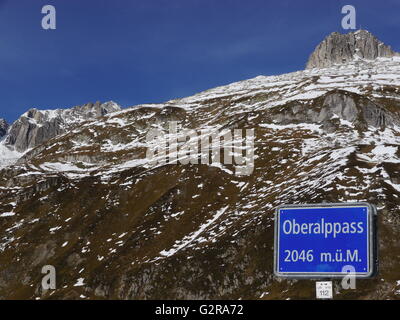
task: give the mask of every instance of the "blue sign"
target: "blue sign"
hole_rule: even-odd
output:
[[[354,204],[331,204],[292,206],[282,206],[277,209],[275,220],[275,275],[286,277],[308,277],[312,278],[343,277],[348,272],[352,272],[358,277],[371,277],[375,269],[374,226],[374,216],[376,211],[374,207],[366,203],[356,203]]]

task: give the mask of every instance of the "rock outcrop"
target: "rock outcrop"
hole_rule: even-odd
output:
[[[75,125],[84,121],[96,118],[112,112],[121,110],[120,106],[113,102],[102,103],[97,102],[87,104],[69,109],[43,110],[31,109],[25,113],[16,121],[12,125],[9,130],[6,140],[6,145],[20,152],[35,147],[60,134]]]
[[[334,90],[316,99],[311,104],[305,104],[298,102],[293,102],[284,106],[275,108],[270,111],[270,116],[268,120],[276,124],[284,125],[299,124],[304,123],[322,125],[323,131],[331,133],[337,131],[343,123],[351,124],[353,128],[362,132],[372,128],[379,129],[392,128],[400,125],[400,119],[397,113],[387,110],[383,105],[379,105],[370,98],[359,95],[355,93],[342,90]]]
[[[307,64],[306,69],[331,67],[336,64],[344,64],[357,59],[373,60],[379,57],[384,57],[388,58],[400,55],[391,49],[391,47],[386,45],[369,32],[365,30],[358,30],[358,31],[346,34],[341,34],[337,32],[332,33],[319,44],[311,55]]]
[[[0,118],[0,138],[2,138],[7,132],[7,130],[9,126],[8,124],[4,119]]]

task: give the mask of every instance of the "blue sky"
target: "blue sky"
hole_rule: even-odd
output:
[[[399,32],[400,0],[377,1],[373,0],[328,1],[312,0],[145,0],[0,0],[0,116],[12,121],[28,109],[34,107],[42,109],[65,108],[93,101],[115,101],[125,107],[143,103],[155,103],[186,96],[217,86],[262,75],[272,75],[303,69],[310,53],[325,36],[334,31],[346,32],[341,29],[342,5],[351,4],[357,8],[357,25],[369,30],[396,50],[400,51]],[[57,30],[43,30],[41,26],[41,7],[47,4],[55,5],[57,12]]]

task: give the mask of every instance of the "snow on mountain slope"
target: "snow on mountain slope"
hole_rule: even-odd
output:
[[[316,98],[324,94],[333,89],[340,89],[362,94],[370,94],[379,98],[398,98],[398,89],[392,94],[384,90],[386,86],[400,86],[400,57],[394,57],[392,58],[381,58],[372,61],[360,59],[344,65],[337,65],[329,68],[305,70],[276,76],[260,76],[253,79],[238,82],[206,91],[190,97],[174,101],[178,106],[189,109],[198,106],[198,103],[218,98],[243,99],[249,99],[254,98],[263,93],[267,94],[265,101],[254,107],[259,108],[271,107],[284,104],[294,100],[306,100]],[[241,107],[247,107],[244,103]]]

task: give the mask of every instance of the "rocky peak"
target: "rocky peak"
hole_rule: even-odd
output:
[[[373,60],[380,57],[392,58],[391,57],[400,55],[391,49],[391,47],[386,45],[369,32],[365,30],[358,30],[358,31],[345,34],[341,34],[337,32],[332,33],[319,44],[311,55],[307,64],[306,69],[319,68],[324,68],[332,66],[336,64],[345,64],[351,61],[359,59]]]
[[[75,113],[82,114],[89,118],[94,118],[106,115],[106,114],[118,111],[122,110],[121,109],[119,105],[112,101],[104,103],[97,102],[95,103],[90,103],[72,108],[72,113]]]
[[[74,107],[70,109],[44,110],[39,110],[35,108],[30,109],[25,113],[16,121],[11,126],[6,139],[6,144],[17,151],[22,152],[30,148],[35,147],[56,136],[63,133],[70,128],[82,122],[100,117],[106,114],[121,110],[120,106],[113,102],[108,102],[104,103],[96,102]]]
[[[9,126],[5,119],[1,118],[0,119],[0,138],[4,136],[6,133]]]

